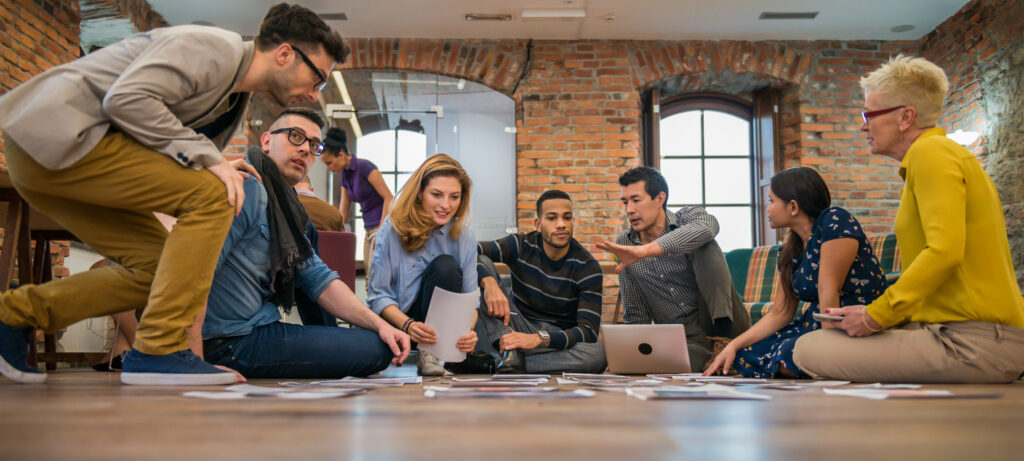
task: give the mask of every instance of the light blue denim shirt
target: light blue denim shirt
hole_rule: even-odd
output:
[[[240,214],[235,217],[221,252],[208,300],[207,311],[202,333],[205,339],[249,334],[254,328],[280,321],[281,316],[276,304],[270,300],[270,235],[266,209],[268,200],[266,191],[259,181],[252,177],[244,181],[245,200]],[[332,280],[338,279],[338,275],[332,271],[314,254],[301,265],[295,279],[295,288],[302,290],[311,300],[316,300]]]
[[[423,247],[412,253],[406,252],[401,245],[401,239],[391,225],[390,217],[386,217],[377,232],[369,281],[367,303],[372,310],[379,315],[387,306],[396,305],[403,312],[407,312],[417,295],[423,273],[432,260],[443,253],[455,257],[461,266],[463,279],[462,293],[468,293],[477,289],[477,272],[476,268],[477,242],[472,231],[467,229],[459,235],[458,240],[453,240],[450,235],[451,222],[433,231]]]

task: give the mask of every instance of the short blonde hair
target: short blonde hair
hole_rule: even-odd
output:
[[[427,212],[423,210],[421,194],[431,179],[435,177],[451,177],[457,179],[461,186],[461,201],[452,219],[452,225],[449,235],[454,241],[468,227],[470,218],[470,196],[472,181],[459,162],[445,154],[439,153],[429,157],[412,175],[407,181],[398,195],[390,212],[392,226],[401,239],[401,245],[405,251],[411,253],[423,247],[430,235],[437,227]]]
[[[906,56],[899,54],[859,81],[865,93],[877,93],[891,105],[903,105],[915,107],[917,119],[915,124],[917,128],[928,128],[936,125],[948,92],[948,79],[944,71],[936,65],[923,58]]]

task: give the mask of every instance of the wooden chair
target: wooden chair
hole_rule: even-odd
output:
[[[52,263],[49,252],[50,240],[78,240],[75,236],[47,216],[30,208],[28,203],[15,190],[5,165],[0,165],[0,201],[7,202],[7,207],[0,207],[0,221],[4,226],[4,237],[0,255],[0,290],[6,291],[10,286],[16,261],[18,266],[19,282],[40,284],[52,279]],[[44,352],[38,353],[35,340],[31,341],[28,359],[30,365],[34,366],[40,361],[45,363],[48,370],[55,370],[57,362],[83,362],[94,363],[107,359],[108,354],[101,352],[57,352],[54,335],[44,335]],[[31,246],[35,241],[35,251],[33,256]]]

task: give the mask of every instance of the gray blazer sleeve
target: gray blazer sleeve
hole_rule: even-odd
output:
[[[103,99],[103,109],[114,124],[141,143],[174,159],[182,165],[196,169],[217,164],[223,159],[218,148],[206,137],[189,128],[172,112],[171,107],[194,98],[215,102],[227,91],[238,70],[237,64],[241,59],[242,49],[234,44],[200,34],[185,38],[181,33],[157,39],[138,56],[115,81]]]

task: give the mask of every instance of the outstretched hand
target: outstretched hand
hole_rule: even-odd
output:
[[[621,245],[607,241],[601,241],[596,243],[597,248],[609,252],[616,256],[618,263],[615,269],[615,273],[620,273],[628,266],[647,256],[644,246],[625,245]]]
[[[717,373],[715,372],[719,370],[721,375],[729,374],[731,366],[735,359],[736,353],[735,349],[727,345],[714,360],[710,366],[704,371],[703,376],[711,376]]]

